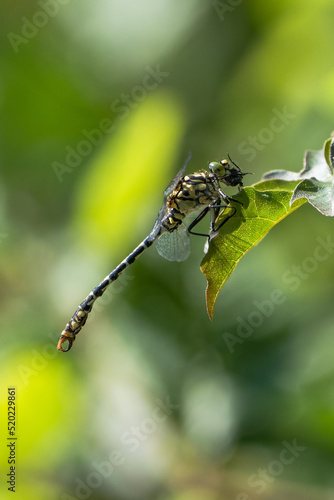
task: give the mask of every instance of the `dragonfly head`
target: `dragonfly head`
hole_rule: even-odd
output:
[[[228,156],[229,160],[224,159],[218,162],[210,162],[209,167],[210,171],[216,176],[218,180],[228,186],[236,186],[243,187],[243,176],[250,173],[242,173],[241,169],[232,161],[229,155]]]

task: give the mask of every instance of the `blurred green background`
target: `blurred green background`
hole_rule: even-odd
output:
[[[229,153],[244,171],[254,172],[244,183],[256,182],[270,169],[301,170],[305,149],[319,149],[334,128],[333,1],[196,1],[47,0],[18,2],[1,1],[1,26],[0,269],[1,291],[0,498],[12,498],[7,490],[7,387],[17,387],[17,499],[174,500],[334,499],[334,342],[332,221],[305,204],[280,224],[242,260],[219,297],[213,321],[208,320],[204,301],[205,280],[199,269],[204,241],[193,236],[191,257],[184,263],[166,263],[151,247],[100,300],[69,354],[55,350],[61,330],[89,291],[149,233],[162,201],[162,192],[191,150],[193,155],[187,171],[195,171]],[[281,303],[272,302],[275,290],[281,291]],[[226,340],[232,336],[240,340],[232,345]]]

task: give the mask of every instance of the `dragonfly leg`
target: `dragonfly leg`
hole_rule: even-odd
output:
[[[236,208],[231,206],[232,205],[216,205],[212,204],[209,208],[210,208],[210,234],[208,235],[208,239],[205,246],[205,253],[207,253],[211,240],[217,236],[221,227],[232,217],[234,216],[236,212]],[[215,223],[219,215],[219,211],[223,208],[231,208],[231,213],[227,215],[227,217],[217,226],[216,227]]]
[[[232,197],[230,197],[226,196],[220,189],[220,194],[223,201],[229,205],[231,201],[236,202],[243,206],[243,203],[241,201],[237,200]],[[240,185],[239,187],[239,193],[240,191]]]
[[[230,207],[232,210],[230,214],[228,214],[226,218],[216,227],[215,226],[213,223],[212,227],[212,231],[215,232],[219,231],[219,230],[228,220],[234,216],[236,212],[236,208],[234,207]]]
[[[207,234],[194,232],[194,231],[191,230],[203,219],[210,209],[210,206],[208,206],[204,208],[204,209],[191,223],[188,227],[187,230],[190,234],[207,237],[209,237],[209,235]]]
[[[230,201],[236,202],[243,206],[243,203],[239,200],[237,200],[233,198],[229,198]]]
[[[224,209],[229,207],[230,205],[215,204],[217,203],[215,202],[209,206],[210,212],[210,234],[218,230],[215,227],[215,223],[219,215],[220,209]],[[219,201],[218,199],[217,204]]]
[[[215,204],[220,202],[218,199],[217,201],[204,208],[204,209],[191,223],[188,227],[187,230],[190,234],[207,237],[210,241],[211,235],[209,234],[199,233],[192,230],[205,216],[209,211],[211,212],[210,225],[210,233],[217,232],[225,223],[230,218],[235,214],[236,210],[234,207],[230,207],[234,210],[218,227],[215,227],[215,221],[219,214],[219,210],[223,208],[227,208],[231,206],[229,205]]]

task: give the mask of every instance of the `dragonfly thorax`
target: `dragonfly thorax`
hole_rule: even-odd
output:
[[[217,177],[211,173],[203,170],[192,174],[187,175],[181,178],[179,182],[167,199],[165,215],[161,222],[164,229],[170,232],[174,231],[182,223],[183,219],[194,212],[198,211],[201,207],[205,207],[220,197],[219,184]]]

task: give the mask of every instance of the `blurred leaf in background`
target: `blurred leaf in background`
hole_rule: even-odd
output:
[[[120,132],[121,137],[112,138],[83,181],[77,196],[76,210],[72,232],[78,235],[78,243],[91,248],[95,252],[102,252],[120,255],[126,253],[129,248],[127,241],[132,240],[136,244],[150,229],[146,222],[151,219],[153,225],[156,209],[162,202],[162,187],[169,182],[166,172],[170,171],[170,165],[175,163],[175,151],[182,136],[184,128],[180,111],[176,102],[164,95],[148,97],[139,109],[133,111],[126,126]],[[110,168],[113,164],[117,168]],[[141,224],[142,219],[146,224]]]

